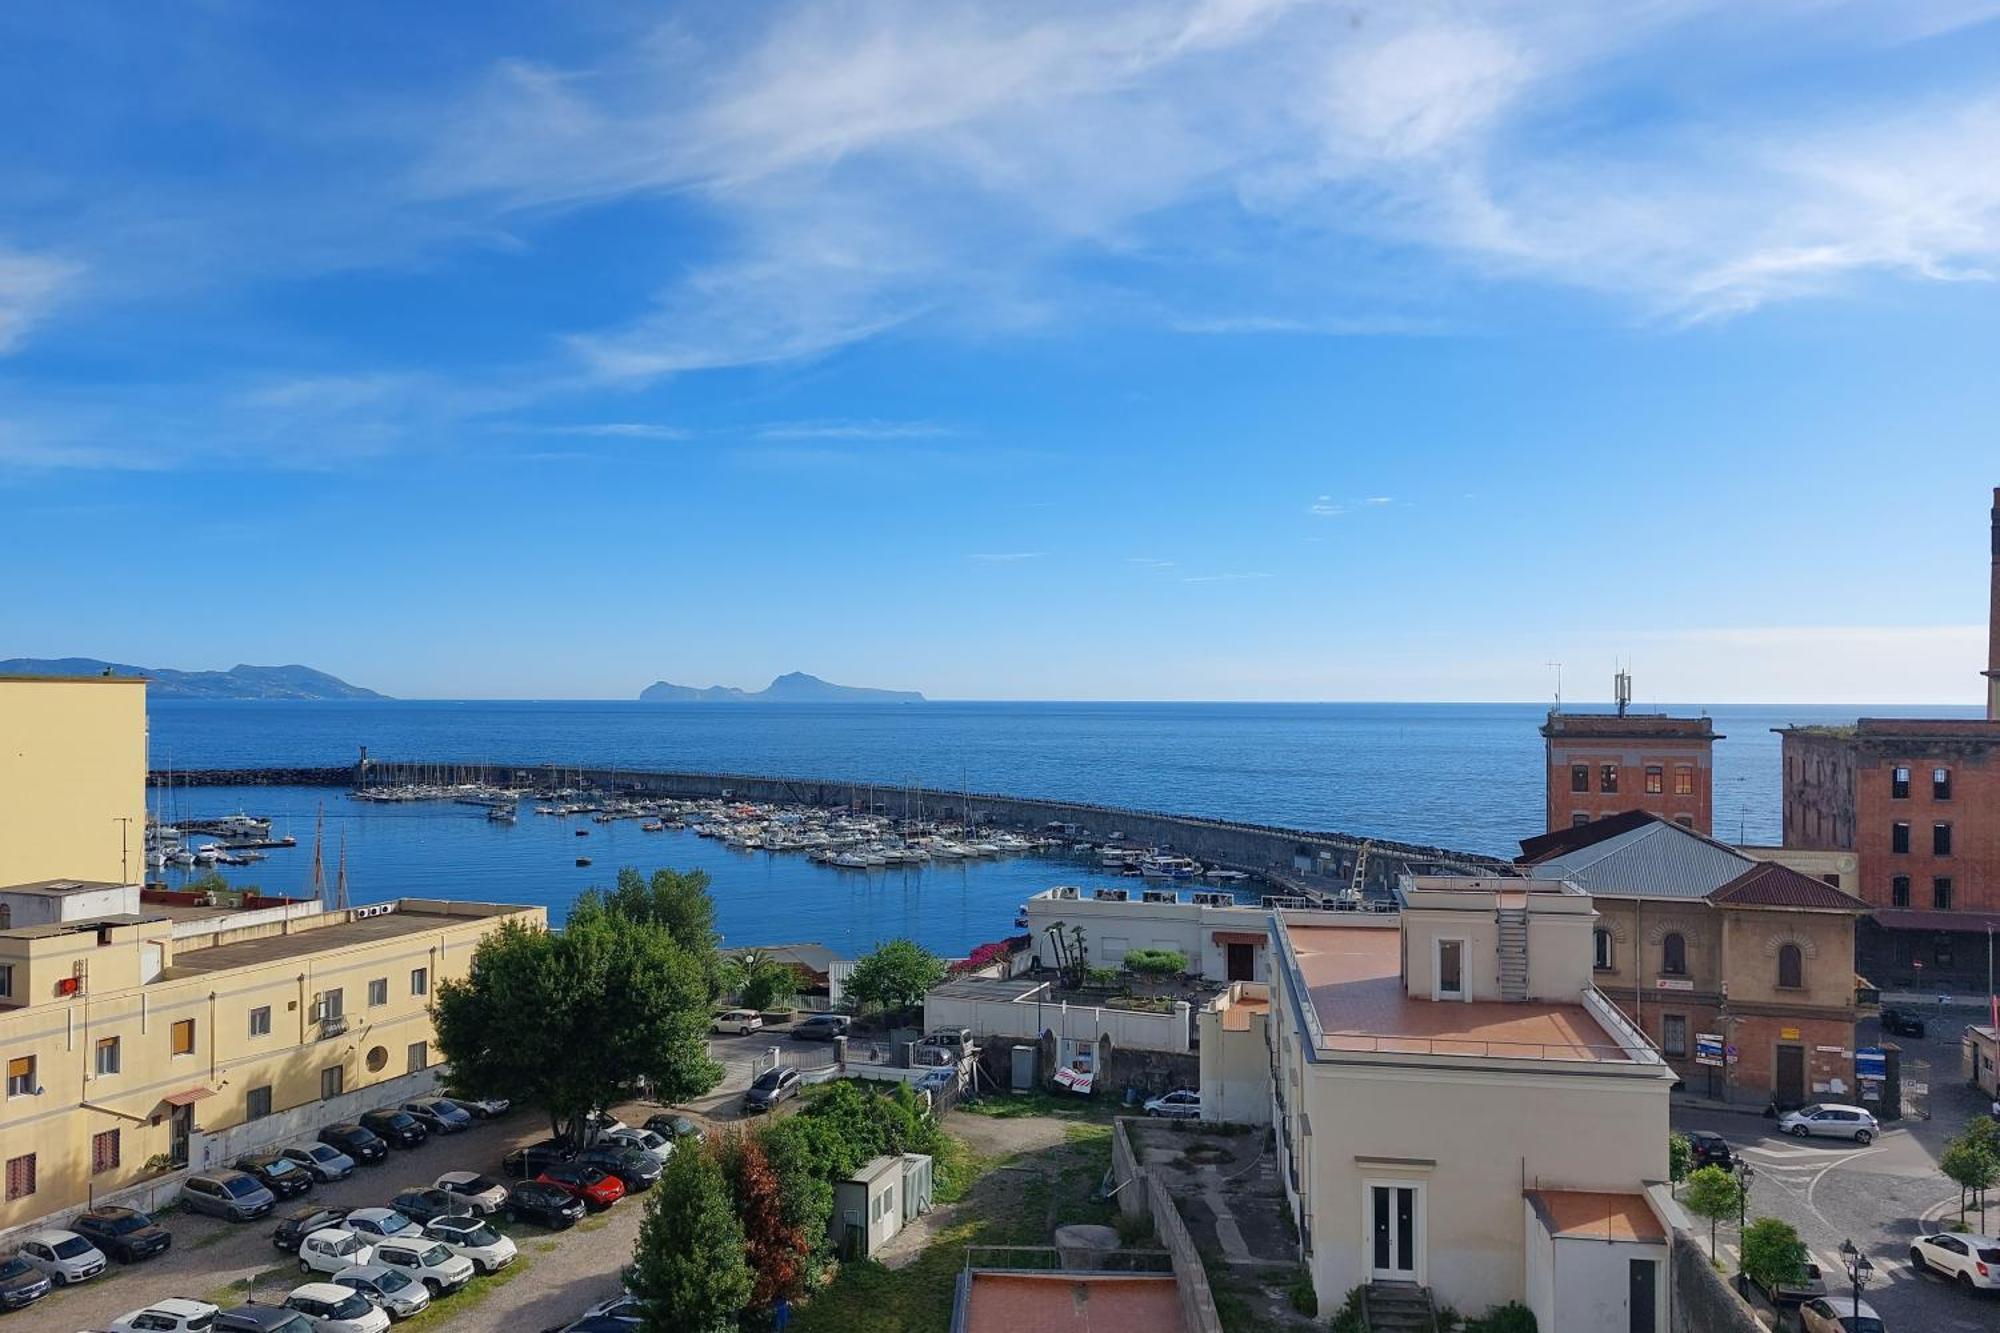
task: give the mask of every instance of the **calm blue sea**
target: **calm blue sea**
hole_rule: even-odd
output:
[[[347,764],[363,745],[381,759],[670,768],[871,781],[1055,797],[1368,834],[1505,855],[1541,826],[1541,705],[942,703],[907,706],[805,705],[652,705],[629,702],[440,701],[321,703],[155,701],[151,711],[152,765],[179,769]],[[1016,904],[1049,883],[1091,881],[1080,866],[1030,858],[871,872],[834,871],[793,856],[735,852],[689,834],[643,834],[632,823],[597,827],[580,839],[557,820],[525,814],[514,828],[491,825],[471,806],[369,806],[323,790],[197,789],[176,796],[182,813],[270,813],[310,844],[314,811],[325,801],[329,842],[345,833],[356,901],[415,894],[545,902],[558,919],[579,888],[606,881],[618,865],[704,867],[714,877],[723,930],[734,944],[813,940],[848,949],[904,933],[953,954],[1008,933]],[[1779,725],[1852,721],[1856,708],[1733,706],[1708,709],[1726,739],[1717,745],[1717,834],[1757,842],[1778,840]],[[304,848],[228,874],[278,892],[307,883],[309,852]],[[1977,716],[1976,709],[1870,708],[1875,715]]]

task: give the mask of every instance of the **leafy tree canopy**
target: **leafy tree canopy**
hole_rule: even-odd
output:
[[[1807,1250],[1797,1232],[1790,1224],[1775,1218],[1759,1218],[1745,1227],[1741,1240],[1741,1270],[1770,1292],[1782,1285],[1800,1282],[1804,1279]]]
[[[896,939],[884,944],[857,962],[846,984],[845,990],[859,1008],[871,1005],[892,1009],[910,1008],[920,1003],[927,992],[943,980],[947,971],[944,961],[908,939]]]
[[[715,1152],[689,1144],[671,1156],[650,1195],[634,1254],[633,1290],[644,1304],[646,1333],[735,1333],[739,1315],[752,1298],[754,1276],[746,1259],[746,1238],[730,1185]]]
[[[722,1073],[706,1052],[709,991],[699,964],[664,928],[609,914],[598,904],[580,900],[564,930],[555,932],[508,922],[478,944],[468,978],[438,982],[434,1007],[439,1049],[453,1069],[454,1085],[471,1096],[505,1096],[543,1109],[556,1135],[580,1142],[584,1117],[645,1091],[661,1102],[680,1102],[710,1090]]]
[[[1716,1165],[1701,1167],[1689,1176],[1682,1203],[1693,1213],[1711,1221],[1711,1253],[1714,1248],[1716,1224],[1720,1219],[1737,1214],[1742,1206],[1743,1198],[1740,1184],[1730,1172]]]
[[[705,871],[656,870],[649,879],[634,867],[619,870],[614,888],[608,892],[592,889],[578,901],[593,900],[613,915],[661,926],[698,961],[714,995],[719,987],[720,961],[710,878]]]

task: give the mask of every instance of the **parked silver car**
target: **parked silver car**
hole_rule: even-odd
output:
[[[17,1252],[20,1258],[49,1277],[59,1287],[88,1280],[102,1272],[107,1264],[106,1256],[88,1240],[72,1231],[51,1229],[31,1233],[21,1239]]]
[[[193,1211],[241,1222],[264,1216],[276,1206],[277,1200],[273,1192],[250,1174],[236,1170],[222,1169],[191,1175],[183,1181],[179,1200]]]
[[[431,1290],[420,1280],[401,1269],[379,1264],[366,1264],[347,1268],[331,1277],[333,1283],[358,1291],[397,1321],[421,1312],[430,1305]]]
[[[1798,1137],[1819,1136],[1848,1138],[1859,1144],[1868,1144],[1879,1134],[1880,1128],[1875,1116],[1864,1108],[1840,1104],[1811,1104],[1786,1114],[1779,1121],[1779,1130]]]

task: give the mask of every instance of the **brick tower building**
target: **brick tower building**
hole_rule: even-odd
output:
[[[1546,827],[1551,833],[1629,811],[1644,811],[1705,835],[1713,832],[1712,751],[1718,736],[1707,716],[1685,717],[1629,712],[1630,677],[1620,671],[1616,685],[1617,711],[1610,714],[1575,714],[1552,709],[1541,729],[1546,749]]]
[[[2000,928],[2000,488],[1991,512],[1992,572],[1985,719],[1859,719],[1854,726],[1782,728],[1784,845],[1789,848],[1853,850],[1857,855],[1860,897],[1875,909],[1858,936],[1859,970],[1881,988],[1984,992],[1987,985],[1987,930]]]

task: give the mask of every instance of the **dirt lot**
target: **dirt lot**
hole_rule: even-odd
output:
[[[83,1286],[58,1291],[29,1309],[0,1319],[0,1333],[59,1333],[104,1326],[126,1312],[167,1297],[206,1299],[227,1307],[252,1299],[274,1303],[305,1280],[292,1257],[270,1244],[275,1219],[239,1225],[177,1211],[161,1219],[174,1234],[174,1248],[161,1258],[132,1266],[111,1265],[103,1277]],[[629,1259],[643,1213],[643,1196],[619,1204],[564,1233],[548,1233],[532,1226],[509,1227],[522,1257],[495,1277],[480,1278],[403,1329],[450,1328],[455,1333],[531,1333],[569,1321],[589,1305],[617,1293],[619,1268]],[[523,1112],[392,1155],[380,1166],[362,1167],[346,1181],[316,1187],[310,1199],[350,1207],[381,1205],[403,1188],[429,1184],[444,1171],[462,1169],[498,1173],[500,1157],[510,1148],[547,1136],[547,1125],[529,1113]],[[770,1046],[788,1044],[765,1037],[714,1038],[710,1050],[725,1066],[725,1080],[717,1090],[683,1108],[712,1125],[734,1120],[754,1062]],[[659,1108],[636,1104],[620,1112],[635,1124]],[[281,1203],[280,1214],[306,1201]]]

